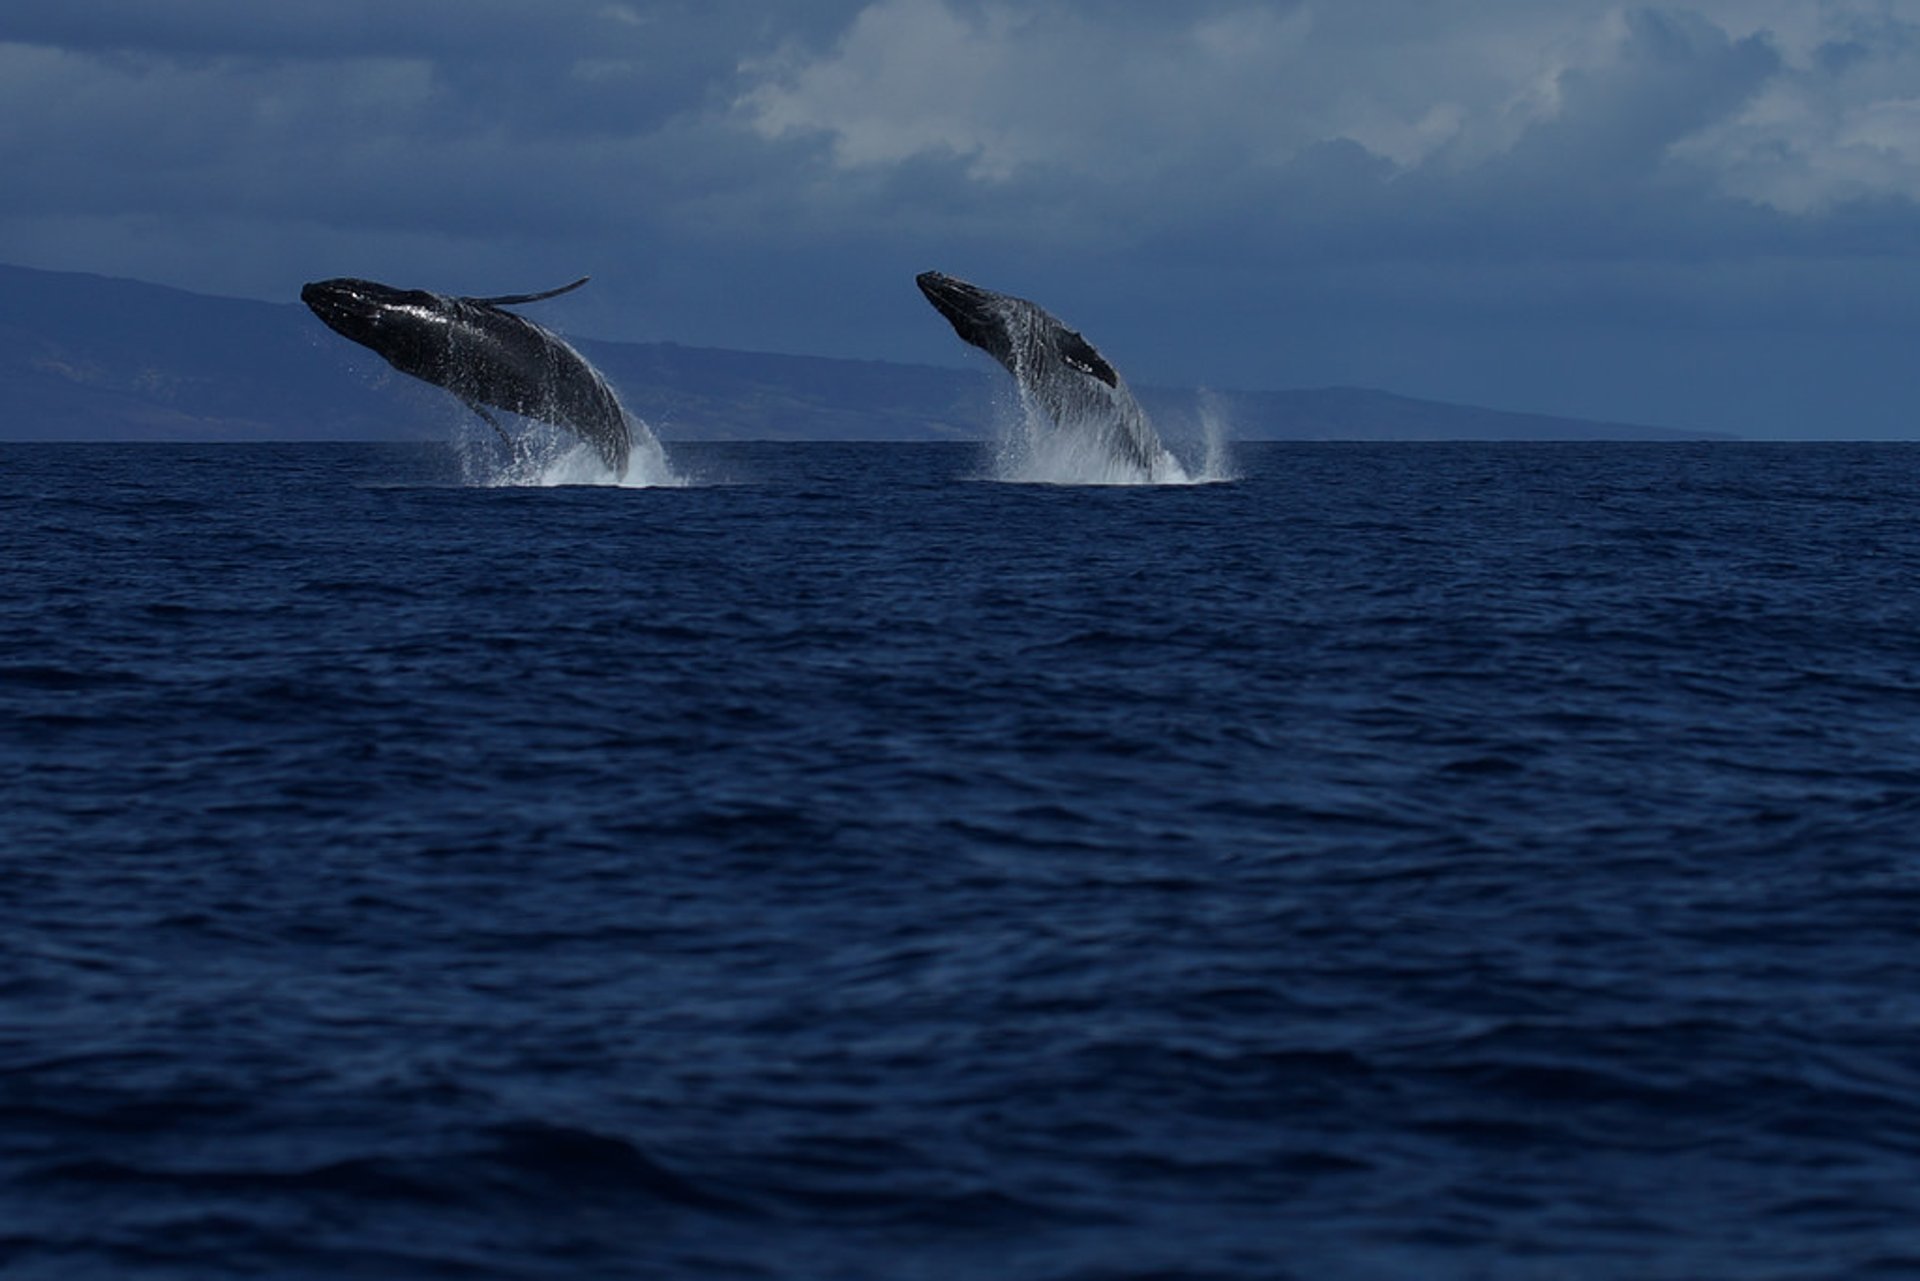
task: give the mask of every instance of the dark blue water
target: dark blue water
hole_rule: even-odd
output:
[[[985,483],[970,448],[828,446],[679,448],[675,461],[717,484],[665,490],[467,488],[436,453],[362,447],[1,447],[0,477],[0,1271],[14,1277],[1792,1278],[1920,1275],[1920,448],[1909,446],[1264,446],[1241,450],[1239,482],[1186,488],[1078,489]]]

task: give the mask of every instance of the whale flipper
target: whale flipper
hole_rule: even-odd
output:
[[[490,297],[467,297],[462,300],[478,305],[496,307],[528,303],[553,298],[580,288],[589,281],[590,277],[582,277],[566,285],[541,292],[524,294],[496,296]]]
[[[509,449],[517,451],[517,441],[486,408],[473,399],[462,396],[460,398],[467,407],[491,427]]]
[[[1078,332],[1067,330],[1059,334],[1059,354],[1062,360],[1077,370],[1101,381],[1111,388],[1118,386],[1118,374]]]

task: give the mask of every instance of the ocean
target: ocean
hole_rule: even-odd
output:
[[[1002,483],[977,445],[668,445],[680,487],[484,486],[448,450],[425,446],[0,445],[0,1274],[13,1278],[1303,1278],[1831,1278],[1920,1276],[1920,445],[1682,444],[1240,444],[1222,483],[1123,487]]]

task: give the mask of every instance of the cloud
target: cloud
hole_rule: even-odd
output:
[[[0,133],[0,163],[33,179],[11,184],[0,205],[21,216],[123,212],[172,217],[194,206],[351,226],[510,232],[536,218],[576,232],[636,224],[700,237],[717,227],[776,243],[923,218],[944,235],[1004,235],[1101,250],[1235,230],[1249,253],[1316,252],[1367,233],[1390,256],[1473,218],[1553,232],[1571,249],[1605,228],[1579,212],[1597,202],[1638,208],[1610,219],[1654,234],[1667,219],[1688,239],[1703,201],[1740,202],[1804,221],[1868,201],[1919,200],[1920,30],[1872,0],[1700,0],[1665,9],[1626,9],[1596,0],[1492,0],[1469,11],[1407,0],[1214,0],[1183,6],[1079,0],[879,0],[775,6],[750,0],[670,3],[564,0],[536,9],[500,0],[155,6],[130,0],[17,0],[0,19],[0,110],[36,125]]]
[[[1486,1],[1470,6],[1396,0],[558,0],[535,7],[512,0],[195,0],[9,0],[0,19],[0,260],[137,275],[209,290],[283,298],[310,275],[349,273],[496,293],[593,272],[596,286],[552,305],[584,332],[853,355],[956,359],[938,326],[920,326],[911,271],[936,265],[1039,297],[1125,354],[1135,378],[1252,384],[1364,377],[1366,363],[1425,381],[1402,388],[1492,399],[1503,355],[1472,359],[1463,348],[1611,323],[1627,335],[1671,322],[1841,325],[1853,313],[1920,329],[1920,302],[1874,286],[1920,269],[1920,25],[1894,0]],[[1638,413],[1623,371],[1585,373],[1569,358],[1566,386],[1588,376],[1618,417]]]
[[[1852,202],[1892,197],[1920,201],[1920,22],[1898,20],[1889,15],[1831,14],[1827,22],[1801,34],[1792,46],[1788,64],[1746,107],[1715,122],[1677,148],[1682,158],[1714,174],[1724,190],[1795,215],[1815,216]]]
[[[836,162],[846,168],[895,163],[930,152],[964,157],[971,178],[1003,182],[1022,168],[1043,167],[1102,178],[1133,173],[1146,177],[1171,147],[1198,144],[1227,150],[1265,142],[1275,118],[1272,87],[1311,30],[1312,11],[1304,6],[1183,10],[1181,23],[1113,22],[1109,13],[1075,5],[958,7],[941,0],[884,0],[864,10],[832,53],[816,59],[772,59],[749,69],[764,79],[741,99],[742,110],[761,134],[771,139],[814,132],[829,137]]]
[[[1004,185],[1023,172],[1051,171],[1102,189],[1214,175],[1224,188],[1242,171],[1280,172],[1318,148],[1349,141],[1388,164],[1383,177],[1438,171],[1458,177],[1483,173],[1493,198],[1505,183],[1669,181],[1683,173],[1700,176],[1710,193],[1754,201],[1798,216],[1864,197],[1912,197],[1919,144],[1912,127],[1920,69],[1915,28],[1857,5],[1771,5],[1627,9],[1577,0],[1553,7],[1501,2],[1462,12],[1381,0],[1168,7],[1118,24],[1093,6],[958,0],[875,0],[830,49],[751,62],[737,109],[765,139],[823,139],[834,164],[846,173],[938,154],[961,158],[972,181]]]

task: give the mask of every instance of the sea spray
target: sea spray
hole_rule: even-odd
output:
[[[993,451],[995,478],[1008,482],[1071,485],[1187,484],[1192,480],[1180,462],[1160,444],[1142,410],[1122,379],[1110,387],[1100,381],[1050,367],[1032,355],[1033,345],[1025,331],[1034,321],[1019,311],[1009,310],[1006,323],[1014,334],[1013,397],[1003,401]],[[1142,432],[1154,444],[1154,456],[1144,467],[1119,446],[1121,437]],[[1072,379],[1069,396],[1050,385],[1042,395],[1042,381],[1064,379]]]
[[[1226,397],[1203,391],[1196,412],[1198,438],[1182,432],[1178,451],[1162,446],[1150,467],[1144,470],[1113,450],[1097,416],[1056,423],[1029,393],[1023,383],[1017,381],[1011,395],[996,398],[996,430],[990,445],[990,478],[1009,483],[1104,486],[1153,485],[1189,485],[1228,482],[1238,478],[1229,447],[1231,416]]]
[[[1204,483],[1216,483],[1239,479],[1229,445],[1232,424],[1231,403],[1228,397],[1218,392],[1204,388],[1199,392],[1198,415],[1201,437],[1202,454],[1195,480]]]
[[[1129,459],[1116,456],[1094,431],[1047,423],[1044,430],[1035,430],[1031,420],[1038,411],[1027,410],[1017,434],[1008,433],[995,448],[995,478],[1006,482],[1066,485],[1143,485],[1191,483],[1192,477],[1171,453],[1162,449],[1150,469],[1143,470]]]
[[[547,403],[521,422],[518,432],[503,429],[493,414],[481,415],[497,430],[462,437],[463,469],[470,483],[485,486],[552,487],[566,485],[604,485],[631,488],[676,487],[686,483],[669,465],[664,449],[649,425],[624,407],[602,372],[566,341],[549,332],[549,339],[575,357],[619,410],[630,443],[625,470],[617,474],[595,448],[563,423],[565,416],[560,407],[561,388],[554,384],[541,387]]]
[[[480,423],[469,419],[454,442],[464,482],[477,487],[545,487],[591,485],[631,488],[682,487],[689,482],[671,467],[659,442],[641,419],[626,413],[633,444],[624,475],[616,476],[593,448],[567,430],[529,419],[506,443]]]

